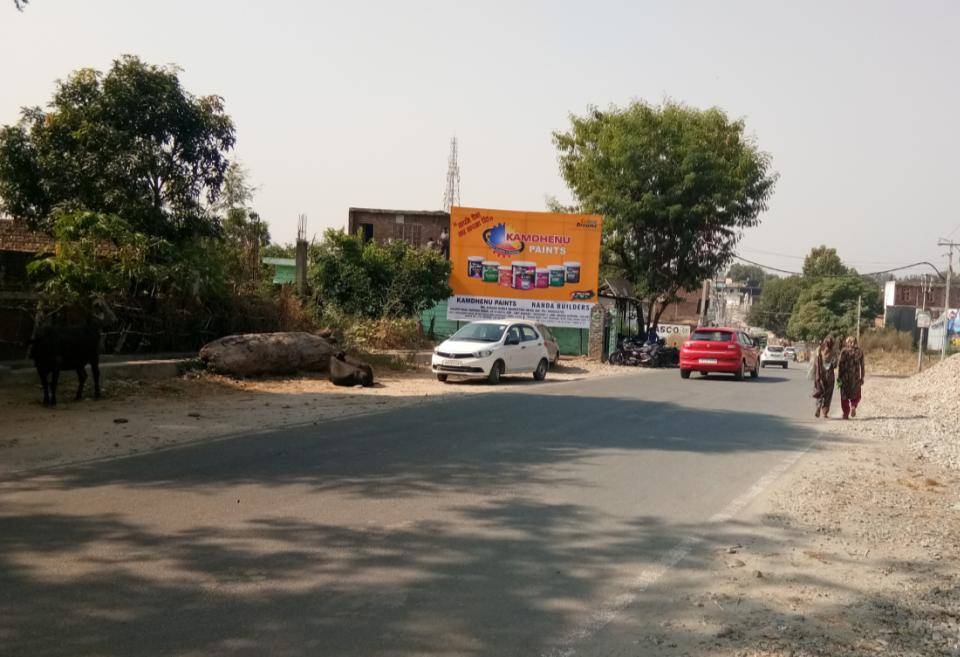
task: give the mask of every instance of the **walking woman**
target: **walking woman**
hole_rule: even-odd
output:
[[[814,384],[814,391],[813,396],[817,402],[815,417],[820,417],[822,412],[823,418],[828,418],[835,384],[835,374],[834,370],[836,366],[834,348],[834,339],[828,335],[821,343],[812,364]]]
[[[839,357],[838,373],[841,396],[841,405],[843,413],[843,419],[856,416],[857,408],[861,398],[861,388],[864,381],[865,371],[864,356],[862,351],[858,346],[856,338],[851,336],[846,338],[843,349]]]

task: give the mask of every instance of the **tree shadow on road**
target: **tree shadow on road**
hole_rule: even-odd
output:
[[[742,597],[710,596],[709,575],[726,545],[741,546],[740,553],[788,550],[802,539],[802,529],[781,522],[700,524],[666,523],[653,516],[613,522],[577,504],[548,504],[520,497],[459,506],[455,520],[422,520],[399,527],[321,524],[277,514],[223,526],[198,525],[170,534],[111,515],[67,516],[8,506],[0,517],[0,634],[6,654],[36,657],[121,654],[157,657],[180,655],[392,655],[449,654],[496,657],[549,654],[579,627],[591,625],[602,647],[606,625],[631,638],[640,655],[669,644],[729,654],[743,635],[721,629],[729,623],[752,624],[788,645],[827,638],[838,629],[830,623],[812,628],[805,616],[813,608],[822,619],[849,612],[849,599],[872,612],[856,620],[865,636],[881,636],[888,618],[903,617],[933,626],[937,619],[901,600],[865,592],[857,581],[839,582],[826,576],[791,576],[790,582],[815,598],[805,611],[745,584]],[[691,539],[698,545],[661,583],[638,585],[645,569],[656,566],[657,556]],[[694,624],[663,607],[667,600],[708,607],[708,621]],[[597,626],[595,600],[619,600],[629,600]],[[765,587],[778,587],[777,574],[766,573]],[[919,568],[913,563],[880,564],[876,567]],[[923,564],[932,582],[943,574]],[[930,594],[950,597],[950,585]]]
[[[571,467],[608,454],[641,455],[645,453],[754,454],[814,449],[818,432],[777,415],[733,410],[709,410],[665,402],[616,397],[506,391],[496,396],[465,397],[421,407],[411,406],[384,414],[330,421],[316,426],[290,428],[193,445],[165,451],[59,469],[41,478],[23,475],[6,486],[18,490],[124,485],[215,491],[242,484],[305,485],[316,491],[348,491],[358,495],[384,498],[455,491],[472,491],[539,482],[557,483]]]

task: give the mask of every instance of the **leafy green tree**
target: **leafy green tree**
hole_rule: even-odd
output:
[[[780,336],[786,336],[788,323],[791,315],[803,289],[803,282],[800,276],[791,276],[784,278],[772,277],[767,280],[760,296],[751,308],[747,321],[753,326],[763,327]]]
[[[123,219],[117,215],[82,211],[55,213],[52,232],[57,241],[55,254],[33,261],[29,267],[30,273],[38,280],[42,305],[47,309],[65,306],[89,307],[93,299],[110,297],[128,300],[154,300],[161,297],[177,299],[214,299],[223,296],[227,282],[226,268],[219,242],[212,238],[203,238],[184,244],[175,244],[165,239],[137,232]]]
[[[261,251],[261,257],[284,258],[295,258],[296,245],[292,243],[284,244],[271,243],[266,245],[265,245]]]
[[[324,310],[333,309],[346,314],[369,318],[414,316],[452,294],[448,284],[450,264],[442,255],[433,250],[413,246],[401,241],[394,241],[384,244],[373,241],[365,242],[361,235],[350,235],[341,230],[330,229],[325,234],[323,242],[311,251],[311,277],[318,300]]]
[[[234,127],[219,96],[195,97],[181,87],[177,68],[151,66],[132,56],[122,56],[105,75],[92,69],[81,69],[59,83],[47,109],[25,108],[18,124],[0,129],[0,209],[39,228],[52,229],[54,210],[85,211],[121,216],[137,232],[174,239],[214,234],[218,224],[209,207],[219,198],[229,163],[226,153],[235,145]]]
[[[798,298],[787,328],[787,335],[792,338],[806,340],[818,340],[828,335],[843,336],[856,332],[856,317],[858,298],[862,297],[862,312],[861,321],[865,321],[879,313],[881,296],[879,287],[875,283],[854,274],[843,276],[824,277],[807,285]]]
[[[803,271],[804,276],[812,278],[843,276],[853,272],[845,266],[837,253],[836,249],[826,247],[824,244],[819,247],[814,247],[804,260]]]
[[[743,282],[752,287],[762,287],[768,278],[768,276],[764,269],[758,266],[740,263],[736,263],[730,267],[727,273],[727,277],[738,282]]]
[[[254,194],[256,188],[249,184],[247,170],[241,163],[234,161],[229,166],[226,172],[220,197],[214,209],[222,219],[222,235],[229,276],[237,290],[256,284],[264,270],[261,264],[262,249],[269,244],[270,238],[268,225],[251,206]]]
[[[606,111],[591,109],[585,116],[571,116],[571,130],[552,135],[559,154],[560,169],[580,208],[604,216],[603,263],[633,284],[638,296],[649,300],[647,316],[653,326],[679,291],[698,289],[704,279],[727,267],[743,229],[756,225],[773,190],[776,176],[771,170],[770,158],[746,136],[743,121],[732,121],[719,109],[700,110],[669,101],[660,107],[637,101],[622,109],[613,107]]]

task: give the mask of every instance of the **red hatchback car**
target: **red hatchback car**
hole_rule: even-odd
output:
[[[743,379],[747,371],[753,379],[759,377],[760,365],[759,351],[748,336],[742,331],[731,328],[702,327],[695,330],[687,341],[683,343],[680,352],[680,376],[685,379],[690,377],[691,372],[698,371],[705,376],[709,373],[732,373],[737,380]]]

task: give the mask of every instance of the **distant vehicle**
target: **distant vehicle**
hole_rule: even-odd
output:
[[[549,365],[549,355],[543,337],[537,329],[535,323],[524,320],[492,320],[473,322],[463,327],[435,349],[431,361],[432,369],[439,381],[446,382],[449,376],[473,378],[486,378],[490,384],[499,383],[501,377],[506,374],[532,373],[534,380],[542,381],[546,376]]]
[[[680,352],[680,372],[682,378],[688,379],[692,371],[698,371],[705,376],[711,373],[732,373],[737,380],[742,380],[748,371],[752,379],[759,376],[760,364],[759,351],[745,332],[731,328],[704,327],[695,330],[687,341],[683,343]]]
[[[768,345],[763,351],[760,357],[761,368],[764,368],[769,365],[781,366],[784,370],[788,368],[788,357],[786,353],[786,349],[782,346],[778,345]]]
[[[560,354],[558,341],[556,339],[552,334],[549,328],[544,325],[537,323],[535,326],[537,330],[543,338],[545,346],[548,352],[549,363],[551,367],[557,365],[559,361]]]
[[[797,361],[797,353],[794,347],[784,347],[784,353],[787,358],[792,361]]]

